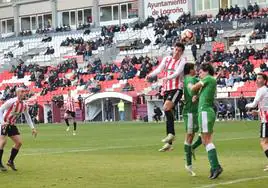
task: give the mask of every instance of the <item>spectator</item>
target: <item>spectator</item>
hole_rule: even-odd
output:
[[[52,123],[52,112],[50,108],[49,111],[47,113],[47,119],[48,123]]]
[[[113,105],[110,99],[108,98],[106,98],[104,106],[105,112],[105,120],[108,121],[113,121]]]
[[[256,1],[253,8],[253,11],[258,13],[259,11],[259,7]]]
[[[245,107],[247,103],[247,100],[244,98],[243,93],[241,93],[240,98],[238,100],[237,105],[239,110],[240,116],[241,121],[242,119],[246,119],[247,118],[246,109]]]
[[[119,103],[118,104],[118,108],[120,117],[120,121],[124,121],[125,119],[125,114],[124,103],[122,99],[121,99]]]
[[[227,105],[225,104],[221,101],[220,101],[218,109],[218,118],[221,119],[226,119],[227,111]]]
[[[155,105],[154,108],[154,113],[153,118],[156,122],[161,121],[161,117],[163,114],[161,110],[158,106]]]
[[[82,111],[83,103],[83,99],[81,95],[79,94],[78,98],[77,98],[80,111],[81,109]]]

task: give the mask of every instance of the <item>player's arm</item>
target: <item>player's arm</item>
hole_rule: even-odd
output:
[[[35,138],[37,135],[37,130],[35,128],[31,118],[28,111],[28,108],[27,108],[24,113],[25,118],[29,126],[32,130],[32,134]]]
[[[9,109],[12,105],[13,104],[13,100],[11,99],[9,100],[7,100],[0,108],[0,125],[2,125],[6,122],[4,122],[4,117],[3,116],[5,111]]]
[[[156,76],[161,73],[162,70],[164,69],[167,57],[163,58],[163,59],[158,67],[152,72],[148,75],[148,77],[152,77]]]
[[[194,85],[193,85],[191,89],[193,91],[191,92],[198,93],[202,87],[206,86],[209,82],[209,78],[207,77],[204,78],[198,82]]]
[[[263,91],[257,90],[256,95],[253,102],[246,105],[246,108],[253,108],[257,107],[257,106],[263,95],[264,94],[266,93],[261,92]]]
[[[180,63],[179,64],[179,65],[173,74],[168,76],[166,79],[169,80],[176,78],[183,73],[184,67],[186,63],[186,62],[185,58],[182,58]]]
[[[198,93],[201,88],[203,87],[204,83],[201,81],[199,81],[199,82],[195,84],[191,87],[191,91],[195,93]]]

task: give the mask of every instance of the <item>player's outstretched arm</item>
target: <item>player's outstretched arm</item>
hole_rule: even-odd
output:
[[[161,72],[165,67],[166,57],[164,58],[163,59],[158,67],[152,72],[147,76],[147,79],[151,77],[157,76],[157,75],[161,73]]]
[[[246,108],[253,108],[257,107],[257,106],[263,95],[263,93],[259,90],[257,90],[256,95],[253,102],[246,105]]]
[[[28,112],[28,107],[24,113],[25,117],[25,118],[29,126],[32,130],[32,134],[35,138],[37,136],[37,132],[36,128],[35,128],[31,118]]]

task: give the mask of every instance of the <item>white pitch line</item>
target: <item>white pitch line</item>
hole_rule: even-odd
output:
[[[268,178],[268,176],[259,176],[259,177],[243,178],[230,181],[219,183],[215,184],[205,185],[198,187],[195,188],[211,188],[222,185],[228,185],[235,184],[239,183],[244,182],[255,180],[265,179]]]
[[[152,145],[148,145],[132,146],[114,146],[104,147],[100,147],[84,149],[76,149],[60,151],[52,151],[31,153],[20,154],[24,156],[35,155],[39,155],[50,154],[54,154],[71,153],[81,152],[96,151],[102,150],[119,149],[134,148],[141,147],[155,146],[159,144],[150,144]]]
[[[54,154],[70,153],[81,152],[98,151],[102,150],[119,149],[135,148],[140,147],[157,146],[160,144],[149,144],[151,145],[147,145],[127,146],[113,146],[103,147],[87,148],[81,149],[83,148],[74,148],[69,150],[55,151],[41,151],[37,153],[38,152],[30,153],[24,153],[20,155],[27,156],[37,155]],[[223,141],[238,140],[249,139],[254,138],[256,137],[237,137],[239,138],[221,139],[215,141]],[[38,151],[38,148],[37,150],[34,151]]]

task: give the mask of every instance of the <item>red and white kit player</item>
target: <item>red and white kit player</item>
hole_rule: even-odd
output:
[[[75,101],[71,95],[71,91],[69,91],[68,94],[68,96],[66,100],[65,107],[65,112],[64,117],[67,127],[66,131],[69,131],[69,119],[72,119],[73,121],[74,130],[73,131],[73,135],[76,135],[76,131],[77,125],[76,121],[75,106]]]
[[[260,144],[268,160],[268,90],[267,85],[268,79],[266,75],[262,73],[258,73],[260,74],[257,74],[257,79],[256,81],[258,89],[257,90],[256,95],[253,102],[246,105],[246,108],[256,108],[258,105],[260,120],[261,120],[260,135]],[[266,166],[264,170],[267,171],[268,171],[268,166]]]
[[[22,113],[23,113],[28,124],[32,130],[32,133],[35,137],[37,134],[37,132],[32,121],[30,116],[28,112],[28,106],[24,101],[29,90],[22,87],[16,89],[16,93],[17,97],[7,100],[0,108],[0,123],[1,127],[0,132],[0,170],[2,171],[6,171],[6,169],[3,164],[2,161],[3,150],[5,145],[6,145],[7,139],[7,135],[14,143],[14,145],[11,151],[10,157],[7,164],[11,168],[16,171],[17,170],[14,163],[14,160],[17,155],[22,144],[22,139],[21,139],[19,131],[15,124],[16,121],[18,117],[20,117]]]
[[[163,152],[168,151],[172,149],[172,143],[175,138],[174,120],[173,109],[177,105],[183,94],[183,75],[184,67],[186,63],[186,59],[183,55],[185,48],[184,44],[177,42],[174,47],[173,56],[169,56],[165,57],[157,68],[151,73],[147,77],[147,79],[156,76],[162,72],[164,73],[162,92],[164,95],[164,104],[163,108],[165,112],[166,120],[166,132],[167,136],[161,141],[165,143],[159,151]]]

